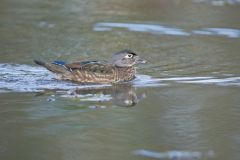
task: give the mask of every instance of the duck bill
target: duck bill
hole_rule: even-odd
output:
[[[143,64],[147,62],[145,59],[138,58],[140,59],[137,60],[137,64]]]

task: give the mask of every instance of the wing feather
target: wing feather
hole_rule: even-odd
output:
[[[116,75],[116,68],[110,64],[105,63],[105,64],[97,62],[95,63],[87,63],[83,65],[79,65],[79,67],[77,68],[71,68],[72,70],[72,74],[76,76],[74,77],[78,80],[76,81],[89,82],[95,83],[100,82],[107,83],[115,81]]]

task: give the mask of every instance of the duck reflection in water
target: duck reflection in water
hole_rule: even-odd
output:
[[[126,107],[130,107],[134,106],[141,100],[146,97],[145,93],[136,93],[136,88],[134,87],[130,84],[114,84],[114,85],[102,88],[88,89],[80,89],[76,90],[72,93],[70,93],[74,96],[81,95],[90,95],[88,94],[95,95],[103,95],[110,96],[109,101],[110,103],[111,101],[112,105]],[[103,101],[105,101],[100,99],[98,101],[99,103]],[[97,108],[97,105],[96,106]]]
[[[134,106],[140,101],[146,97],[145,93],[138,93],[137,94],[136,89],[132,84],[126,83],[122,83],[124,84],[114,84],[110,86],[107,86],[99,88],[85,88],[70,90],[69,91],[63,90],[57,90],[54,94],[56,94],[56,97],[52,94],[52,91],[45,91],[42,93],[38,93],[37,96],[43,95],[47,95],[51,94],[53,96],[48,96],[48,101],[51,102],[55,101],[55,98],[58,96],[71,99],[73,98],[77,98],[78,99],[83,103],[87,102],[89,106],[89,104],[91,104],[91,108],[100,108],[104,106],[104,108],[113,106],[128,107],[132,107]]]

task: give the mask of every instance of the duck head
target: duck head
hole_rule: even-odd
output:
[[[136,64],[142,63],[146,63],[146,60],[142,59],[140,59],[138,55],[134,52],[130,50],[126,49],[124,50],[123,50],[113,54],[112,57],[111,62],[114,66],[121,67],[131,67],[135,65]]]

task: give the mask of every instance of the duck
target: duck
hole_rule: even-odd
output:
[[[114,53],[109,61],[98,61],[94,60],[90,61],[81,61],[70,63],[66,63],[63,61],[54,61],[51,63],[35,60],[33,61],[37,64],[56,74],[56,79],[61,80],[70,81],[78,83],[89,84],[99,84],[116,83],[127,82],[132,80],[136,78],[136,65],[142,63],[146,63],[146,60],[142,59],[133,51],[128,49],[125,49],[118,52]]]

